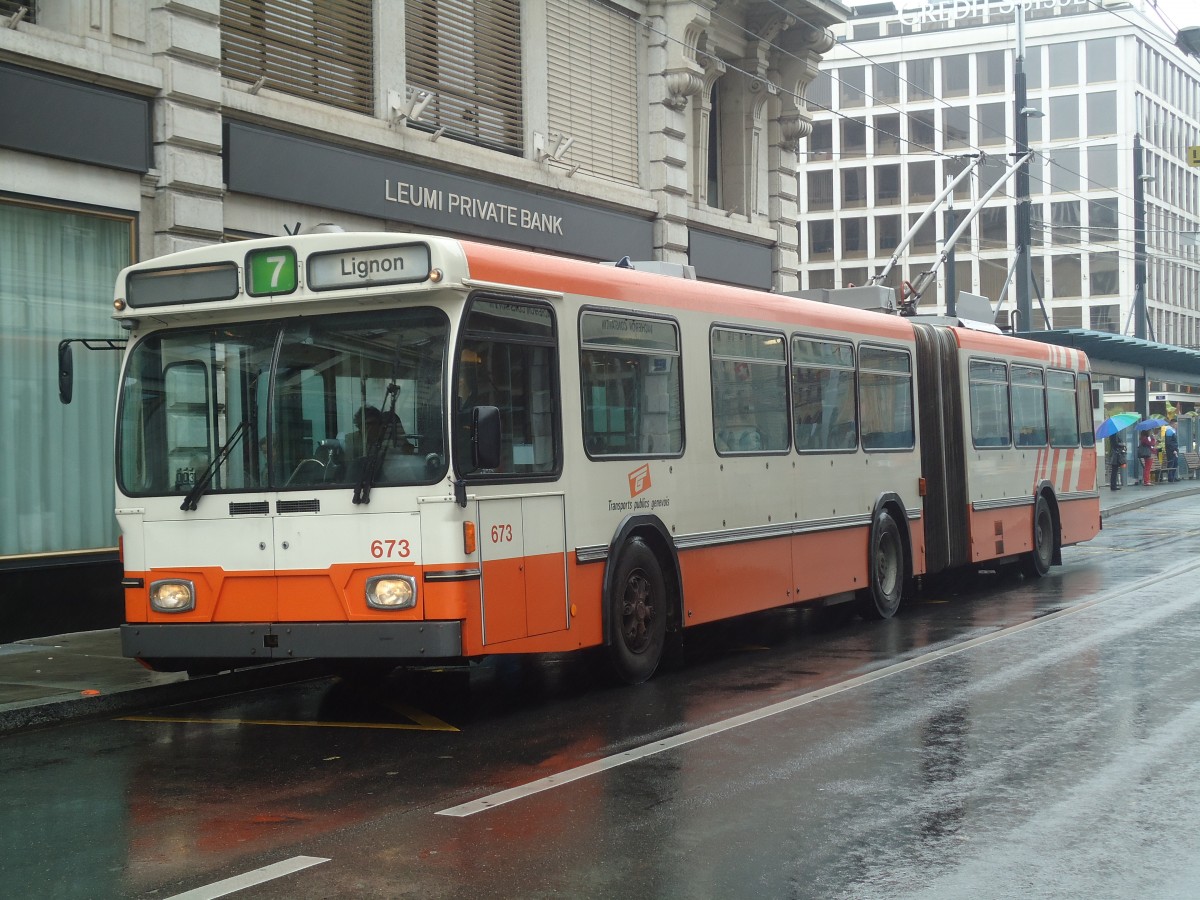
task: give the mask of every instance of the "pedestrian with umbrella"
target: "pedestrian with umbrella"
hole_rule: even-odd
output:
[[[1142,485],[1148,487],[1151,483],[1151,474],[1155,450],[1155,439],[1152,431],[1148,429],[1142,431],[1137,452],[1138,458],[1142,464]]]
[[[1131,427],[1137,423],[1140,417],[1135,413],[1117,413],[1104,420],[1096,430],[1097,439],[1111,438],[1111,452],[1108,459],[1108,463],[1110,467],[1110,490],[1120,490],[1122,484],[1121,471],[1126,465],[1126,450],[1124,439],[1119,436],[1121,432]]]

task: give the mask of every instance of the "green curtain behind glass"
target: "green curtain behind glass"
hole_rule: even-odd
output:
[[[0,203],[0,557],[115,547],[117,531],[113,511],[113,420],[120,352],[89,351],[76,344],[74,402],[69,406],[60,405],[57,390],[57,345],[64,337],[124,337],[111,318],[113,289],[118,270],[131,262],[131,220],[75,212]]]

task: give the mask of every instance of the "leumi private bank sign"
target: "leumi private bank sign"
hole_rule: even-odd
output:
[[[897,3],[898,17],[903,24],[914,26],[928,23],[949,22],[977,16],[987,13],[993,16],[1013,14],[1020,8],[1027,14],[1036,11],[1076,8],[1082,9],[1091,6],[1090,0],[951,0],[947,2],[928,2]]]

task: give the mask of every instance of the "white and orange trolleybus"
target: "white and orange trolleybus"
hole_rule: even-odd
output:
[[[1018,561],[1036,576],[1059,560],[1060,548],[1093,538],[1100,525],[1087,358],[1080,352],[969,328],[446,238],[395,234],[323,233],[225,244],[182,252],[128,267],[117,282],[116,317],[129,332],[117,417],[117,516],[122,530],[127,624],[122,627],[123,652],[159,669],[190,669],[294,657],[387,661],[448,660],[604,646],[619,678],[638,683],[656,670],[668,631],[791,603],[852,600],[867,617],[891,617],[914,578],[954,568]]]

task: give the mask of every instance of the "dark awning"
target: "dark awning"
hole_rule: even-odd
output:
[[[1093,372],[1098,374],[1200,385],[1200,351],[1122,335],[1084,329],[1058,329],[1045,331],[1021,332],[1018,337],[1082,350],[1090,358]]]

